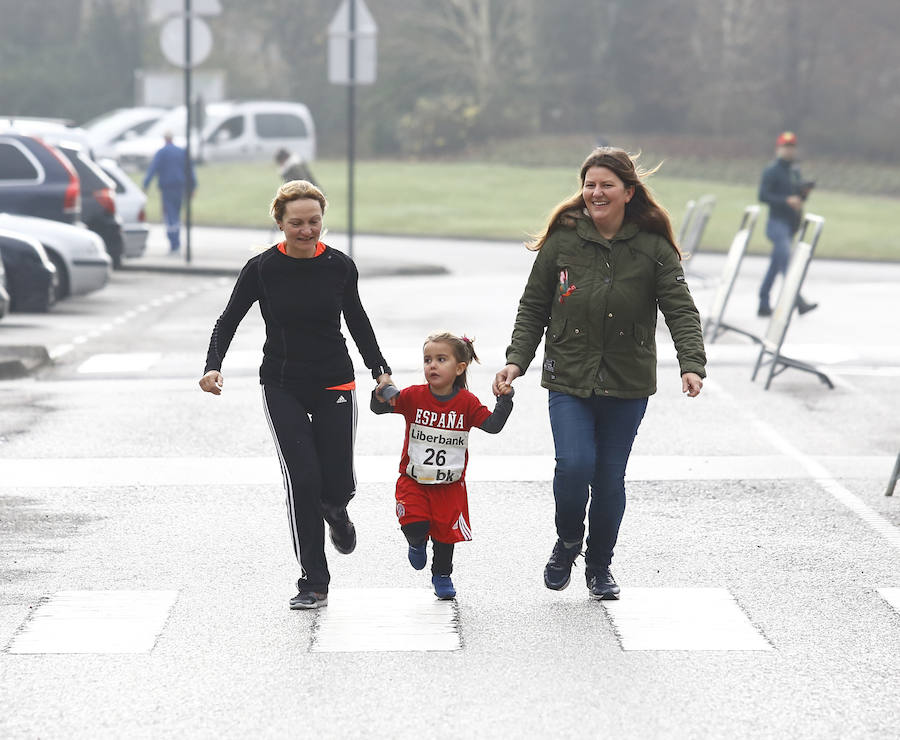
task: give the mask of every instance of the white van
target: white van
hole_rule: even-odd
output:
[[[306,105],[283,101],[236,101],[206,104],[202,137],[191,136],[192,157],[198,161],[261,160],[272,159],[278,149],[285,148],[307,161],[314,160],[316,152],[316,142],[314,122]],[[120,142],[116,147],[116,155],[123,167],[146,168],[155,153],[162,146],[164,132],[172,131],[176,145],[185,146],[185,108],[181,106],[161,117],[143,136]]]

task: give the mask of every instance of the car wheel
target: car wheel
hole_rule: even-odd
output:
[[[56,301],[61,300],[69,295],[70,289],[69,275],[65,264],[60,256],[54,252],[48,250],[48,255],[56,268],[56,276],[54,280],[55,298]]]

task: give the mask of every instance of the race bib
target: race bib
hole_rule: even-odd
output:
[[[410,427],[408,448],[409,462],[406,473],[421,484],[444,484],[459,481],[464,473],[468,438],[468,431],[440,430],[412,423]]]

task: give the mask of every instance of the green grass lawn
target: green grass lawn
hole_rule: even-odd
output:
[[[358,233],[418,235],[520,240],[541,227],[551,208],[578,188],[576,167],[532,167],[456,162],[361,161],[357,163],[355,228]],[[900,260],[900,238],[896,230],[896,216],[900,211],[900,199],[815,190],[807,209],[827,219],[817,254],[822,257],[886,260]],[[269,223],[268,206],[280,181],[275,166],[268,163],[210,164],[198,167],[199,188],[192,206],[193,220],[197,225],[266,227]],[[744,206],[756,202],[756,187],[708,181],[665,177],[664,170],[648,180],[658,199],[670,211],[676,232],[687,201],[705,194],[715,195],[717,203],[702,243],[702,251],[725,251],[737,229]],[[331,201],[325,222],[334,232],[347,229],[347,167],[344,161],[318,160],[311,168]],[[763,219],[757,227],[749,251],[768,252]],[[150,221],[160,220],[159,199],[152,190],[147,212]]]

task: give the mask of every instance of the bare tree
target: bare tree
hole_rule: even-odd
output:
[[[411,13],[413,27],[418,32],[408,41],[417,46],[422,71],[429,77],[438,78],[443,83],[471,93],[479,106],[487,106],[501,87],[514,83],[517,75],[528,74],[533,65],[533,0],[433,0],[422,5],[418,12]]]

